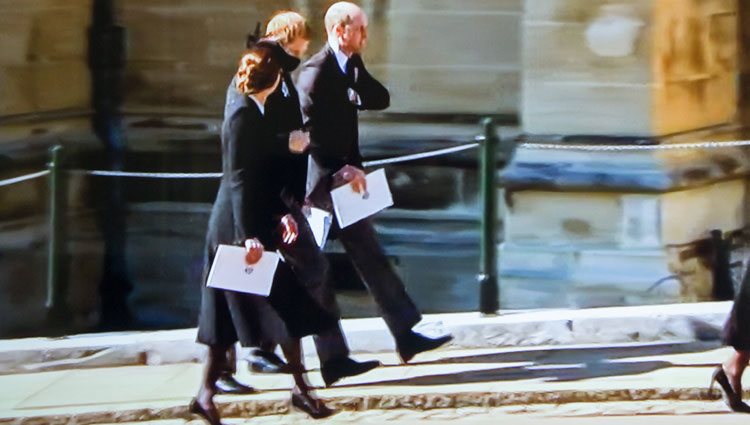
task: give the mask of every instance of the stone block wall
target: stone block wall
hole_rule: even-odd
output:
[[[657,136],[698,129],[732,121],[736,113],[737,41],[737,0],[525,0],[522,42],[524,78],[523,82],[522,121],[526,132],[537,134],[571,134]]]
[[[460,2],[441,0],[364,0],[359,3],[370,16],[369,44],[365,55],[372,72],[390,88],[393,96],[390,113],[465,113],[478,114],[517,113],[520,73],[519,45],[519,26],[521,18],[521,0],[475,0]],[[332,1],[319,0],[269,1],[216,0],[209,3],[197,0],[176,2],[169,0],[119,0],[121,22],[128,30],[128,61],[125,109],[129,111],[153,111],[220,115],[227,86],[244,43],[244,36],[260,21],[264,21],[274,10],[290,8],[307,15],[314,32],[310,53],[316,52],[324,43],[323,15]]]
[[[129,112],[191,113],[221,115],[226,89],[245,43],[245,37],[255,26],[256,21],[264,19],[277,8],[290,8],[292,2],[280,1],[253,2],[240,0],[220,0],[209,2],[190,0],[177,2],[169,0],[119,0],[119,21],[127,30],[127,58],[125,100],[124,109]]]
[[[746,125],[750,124],[750,2],[745,1],[741,1],[738,6],[739,18],[739,38],[740,42],[739,57],[739,76],[740,86],[739,93],[740,119]]]
[[[90,101],[90,83],[86,57],[87,51],[87,31],[91,17],[91,0],[38,0],[32,1],[0,0],[0,117],[50,111],[88,108]]]
[[[393,93],[391,112],[426,113],[513,114],[517,113],[520,78],[520,28],[522,5],[519,0],[474,0],[457,2],[444,0],[401,0],[390,2],[386,15],[387,34],[377,35],[372,42],[386,47],[376,70],[384,79]]]
[[[750,54],[743,48],[737,59],[737,39],[750,43],[750,25],[737,23],[750,21],[749,5],[731,0],[479,0],[456,2],[443,0],[361,0],[371,19],[370,43],[366,55],[372,71],[393,90],[393,113],[521,113],[528,133],[661,135],[726,122],[734,116],[737,90],[735,74],[739,69],[742,117],[748,118]],[[118,0],[118,11],[123,25],[128,28],[128,57],[126,110],[217,115],[245,34],[276,9],[298,9],[308,16],[315,32],[311,53],[324,44],[323,13],[332,0],[216,1]],[[0,116],[66,109],[83,109],[89,106],[90,86],[86,60],[86,30],[90,23],[91,0],[0,0]],[[609,22],[615,14],[625,40],[634,27],[632,43],[623,43],[617,34],[602,37],[610,44],[592,45],[586,34],[597,34],[596,22]]]
[[[509,278],[558,282],[563,287],[589,288],[593,290],[616,287],[624,294],[653,302],[687,302],[711,300],[713,283],[708,257],[695,254],[695,242],[707,238],[709,229],[734,230],[744,227],[743,210],[746,201],[747,184],[742,180],[733,180],[704,187],[661,194],[625,194],[621,193],[522,191],[512,195],[513,205],[503,217],[507,224],[505,242],[501,245],[500,266],[501,274]],[[610,299],[605,304],[619,303]]]
[[[750,168],[750,152],[747,148],[723,147],[712,149],[615,152],[555,151],[521,150],[503,175],[506,187],[505,202],[501,209],[505,230],[500,257],[500,273],[505,277],[533,287],[539,279],[564,294],[573,294],[572,288],[604,292],[606,288],[617,288],[625,299],[601,297],[600,306],[646,302],[684,302],[710,299],[713,295],[712,254],[707,240],[714,229],[727,233],[746,228],[750,188],[746,176]],[[711,132],[694,132],[669,138],[664,143],[687,143],[705,140],[735,140],[742,137],[740,133],[715,131]]]

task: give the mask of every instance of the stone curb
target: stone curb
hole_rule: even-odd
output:
[[[551,345],[606,344],[664,341],[716,341],[720,339],[721,329],[731,307],[731,302],[712,302],[706,303],[661,305],[571,310],[566,309],[523,312],[511,312],[492,317],[483,317],[476,313],[461,313],[426,315],[423,321],[416,329],[426,334],[453,333],[454,339],[448,349],[466,349]],[[138,332],[80,335],[54,339],[38,338],[0,341],[0,374],[24,373],[77,368],[172,364],[201,361],[205,349],[194,342],[195,328],[170,331]],[[392,352],[395,347],[391,336],[380,318],[342,320],[342,326],[353,353],[369,353]],[[309,337],[304,340],[305,353],[315,353],[314,347]]]
[[[354,396],[323,397],[330,406],[339,410],[352,411],[404,409],[415,410],[452,409],[470,407],[492,408],[496,407],[551,404],[646,401],[703,401],[718,400],[718,394],[709,398],[706,387],[697,388],[643,389],[629,389],[589,391],[565,390],[561,391],[515,392],[500,393],[496,392],[462,392],[452,393],[393,394]],[[114,423],[189,418],[186,405],[173,405],[163,407],[130,409],[115,411],[106,410],[74,413],[0,418],[0,425],[84,425],[102,423]],[[288,399],[259,399],[249,396],[230,401],[217,403],[223,417],[230,418],[287,414],[291,408]]]

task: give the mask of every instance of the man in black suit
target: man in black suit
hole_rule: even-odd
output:
[[[326,14],[325,23],[328,39],[327,45],[303,65],[297,84],[305,125],[310,133],[310,159],[307,177],[307,194],[309,202],[320,208],[332,211],[330,190],[342,184],[352,183],[357,192],[363,193],[366,189],[358,138],[358,110],[382,110],[390,105],[389,91],[366,70],[360,54],[367,40],[367,15],[357,6],[348,2],[339,2],[330,7]],[[403,362],[409,362],[416,354],[439,347],[452,339],[450,335],[432,339],[411,330],[421,319],[421,315],[406,291],[404,285],[385,255],[370,220],[362,220],[343,229],[334,229],[378,306],[387,325],[395,339],[398,352]],[[341,331],[337,328],[325,335],[316,336],[318,352],[323,368],[330,360],[348,357],[349,351]],[[328,303],[335,303],[335,298],[330,297]]]

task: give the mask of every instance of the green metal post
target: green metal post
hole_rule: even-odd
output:
[[[66,217],[67,213],[67,187],[63,167],[63,148],[59,144],[50,149],[51,159],[49,165],[49,244],[47,294],[46,305],[50,319],[58,320],[66,318],[69,312],[67,303],[68,287],[68,265]]]
[[[487,315],[496,315],[499,308],[499,287],[497,267],[497,196],[496,167],[497,161],[496,157],[499,140],[497,136],[495,124],[491,118],[487,118],[482,121],[484,132],[484,141],[481,146],[480,174],[481,184],[481,202],[482,208],[481,233],[480,273],[478,277],[480,289],[480,312]]]

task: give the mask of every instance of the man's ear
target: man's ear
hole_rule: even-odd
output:
[[[344,26],[341,22],[334,27],[334,31],[337,37],[342,37],[344,33]]]

